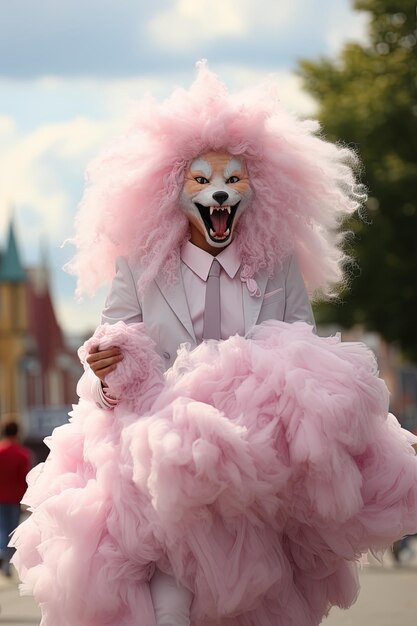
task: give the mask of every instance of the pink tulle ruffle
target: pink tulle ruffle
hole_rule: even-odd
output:
[[[33,593],[43,612],[42,626],[134,626],[140,614],[143,626],[155,626],[147,583],[155,563],[193,591],[192,626],[317,626],[332,605],[348,607],[358,595],[357,562],[367,549],[382,550],[404,534],[417,532],[417,460],[410,444],[417,439],[403,430],[388,410],[388,391],[377,373],[374,357],[362,343],[342,343],[338,337],[320,338],[304,323],[267,322],[253,329],[247,339],[237,336],[223,342],[208,341],[192,351],[183,346],[172,369],[162,378],[157,357],[141,325],[101,326],[82,354],[97,340],[103,345],[121,345],[126,357],[110,382],[122,401],[114,411],[104,411],[83,398],[73,411],[69,424],[55,430],[48,442],[52,452],[44,465],[32,471],[25,500],[34,513],[14,534],[15,562],[26,591]]]

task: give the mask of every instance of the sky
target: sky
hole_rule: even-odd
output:
[[[348,41],[366,42],[367,14],[353,9],[349,0],[154,0],[0,0],[0,251],[4,248],[8,224],[12,216],[23,263],[28,266],[36,265],[45,253],[50,267],[51,289],[59,321],[66,334],[77,335],[88,333],[98,325],[107,289],[103,288],[94,298],[85,297],[80,303],[74,296],[75,279],[61,269],[74,253],[74,247],[62,243],[74,234],[73,222],[84,187],[84,172],[90,160],[122,130],[137,101],[149,93],[162,100],[178,85],[188,87],[196,76],[195,63],[203,57],[232,91],[257,83],[273,74],[279,83],[283,105],[301,115],[314,117],[315,103],[304,91],[295,72],[299,58],[317,60],[322,57],[334,58]]]

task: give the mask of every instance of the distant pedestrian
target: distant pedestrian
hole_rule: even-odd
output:
[[[0,552],[1,570],[5,576],[11,576],[10,562],[14,549],[8,547],[10,535],[19,524],[20,512],[20,502],[26,490],[26,476],[30,468],[30,454],[27,448],[19,444],[18,440],[19,430],[19,424],[14,418],[6,422],[1,428],[0,455]]]

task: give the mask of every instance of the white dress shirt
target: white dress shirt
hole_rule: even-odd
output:
[[[214,258],[221,264],[220,281],[221,338],[226,339],[235,334],[245,335],[242,290],[244,286],[238,273],[241,263],[237,253],[237,247],[234,241],[215,257],[188,241],[181,250],[181,270],[186,297],[196,339],[198,343],[202,342],[205,295],[208,274]]]

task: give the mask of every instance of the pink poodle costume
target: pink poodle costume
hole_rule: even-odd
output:
[[[103,323],[79,352],[83,363],[92,345],[120,346],[125,357],[108,379],[109,388],[120,400],[113,411],[97,407],[86,376],[79,386],[80,399],[68,424],[55,430],[47,442],[52,450],[46,463],[32,470],[24,501],[34,513],[14,534],[15,560],[25,593],[32,593],[42,609],[42,626],[156,626],[148,583],[156,566],[193,594],[191,625],[199,626],[317,626],[332,606],[350,607],[358,593],[357,562],[366,550],[383,550],[397,538],[417,531],[417,460],[411,445],[416,439],[404,431],[388,411],[389,394],[370,351],[361,343],[342,343],[339,337],[319,338],[303,315],[285,321],[294,285],[299,285],[298,262],[309,291],[329,295],[341,278],[345,258],[337,228],[364,200],[353,174],[354,154],[319,138],[315,122],[301,122],[282,111],[272,85],[232,97],[204,64],[191,90],[177,90],[165,104],[146,102],[129,134],[112,146],[90,170],[90,183],[78,215],[76,243],[80,249],[71,267],[79,276],[79,288],[92,291],[103,281],[113,278],[116,257],[122,257],[111,294],[130,280],[127,297],[108,301],[112,324]],[[186,163],[207,150],[221,149],[245,157],[255,198],[236,226],[235,239],[241,261],[239,278],[252,300],[246,336],[235,335],[222,341],[206,341],[195,348],[183,320],[175,323],[172,302],[163,309],[161,284],[179,287],[180,251],[188,237],[187,220],[177,206]],[[157,288],[160,308],[154,313],[172,321],[172,345],[145,311],[156,301]],[[167,373],[165,361],[183,337],[185,342]],[[125,315],[128,298],[137,299],[136,316]],[[278,296],[269,307],[264,292]],[[123,300],[119,320],[114,312]]]

